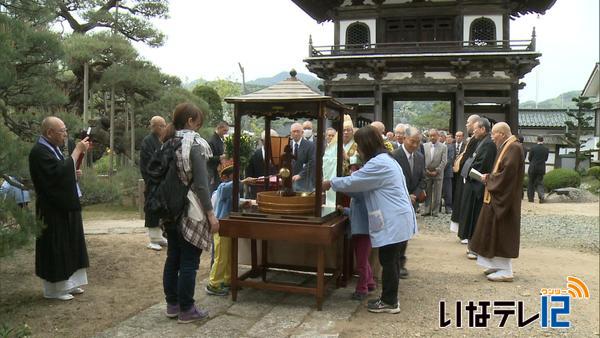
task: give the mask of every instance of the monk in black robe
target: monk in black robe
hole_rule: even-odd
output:
[[[166,123],[163,117],[159,116],[153,116],[150,121],[150,125],[151,133],[144,137],[141,144],[139,166],[142,177],[145,183],[144,198],[147,199],[150,192],[150,175],[148,172],[148,166],[155,152],[160,149],[162,144],[161,140],[166,129]],[[149,242],[147,248],[159,251],[161,250],[163,246],[167,246],[167,239],[162,235],[162,231],[159,225],[159,216],[145,209],[144,211],[145,227],[148,228]]]
[[[484,188],[483,183],[469,176],[470,169],[474,169],[483,174],[490,173],[496,156],[497,149],[490,137],[491,126],[488,120],[484,118],[480,118],[476,120],[474,130],[474,137],[478,140],[478,144],[472,156],[465,161],[461,174],[465,181],[461,197],[459,224],[458,235],[461,240],[470,240],[475,229],[483,200]],[[476,255],[470,249],[466,255],[470,259],[476,259]]]
[[[73,299],[73,294],[84,293],[80,286],[87,284],[86,269],[89,263],[84,236],[80,202],[80,191],[77,183],[77,179],[81,172],[75,168],[75,164],[80,155],[84,154],[89,146],[87,137],[76,145],[71,155],[65,158],[61,151],[67,138],[67,130],[63,122],[55,117],[48,117],[43,120],[41,127],[41,136],[31,150],[29,157],[30,174],[34,185],[36,196],[36,215],[46,226],[36,241],[36,275],[43,279],[44,289],[44,297],[53,299],[68,300]]]
[[[460,174],[466,160],[472,156],[478,144],[479,140],[474,137],[470,137],[462,153],[457,153],[455,161],[459,162],[458,172],[457,172],[455,185],[453,188],[453,202],[450,228],[452,232],[458,232],[460,214],[461,210],[462,191],[464,185],[464,181]],[[467,120],[466,126],[468,135],[472,135],[475,122],[480,117],[477,115],[471,115]],[[461,243],[466,244],[468,240],[466,240]]]

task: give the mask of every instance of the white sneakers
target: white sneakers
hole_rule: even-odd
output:
[[[466,244],[464,245],[468,244],[468,239],[464,239],[459,242],[462,244]]]

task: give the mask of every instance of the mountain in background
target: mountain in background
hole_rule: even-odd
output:
[[[581,94],[581,90],[575,90],[563,93],[554,98],[549,99],[539,102],[538,101],[537,109],[567,109],[565,108],[573,109],[577,109],[577,107],[571,98],[577,97]],[[535,101],[530,100],[528,101],[522,102],[518,105],[520,109],[536,109]]]
[[[256,78],[257,79],[246,82],[246,89],[248,93],[254,92],[261,89],[268,87],[284,80],[290,77],[289,72],[283,71],[271,77]],[[297,78],[319,93],[322,91],[318,88],[322,83],[323,81],[314,76],[309,74],[298,73]],[[191,90],[198,85],[206,85],[211,86],[211,82],[201,78],[183,84],[184,88]],[[239,86],[241,89],[242,84],[239,82],[227,80],[233,84]]]

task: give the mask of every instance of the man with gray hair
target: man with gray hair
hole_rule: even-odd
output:
[[[295,191],[312,191],[314,188],[314,179],[316,151],[315,143],[307,140],[302,136],[304,132],[303,127],[300,123],[293,123],[290,128],[290,134],[292,141],[290,145],[295,159],[292,162],[292,179]]]
[[[423,216],[437,216],[440,206],[442,186],[445,166],[447,162],[447,146],[439,141],[439,132],[435,129],[431,129],[429,132],[429,142],[424,144],[425,168],[425,177],[427,198],[424,207]]]
[[[405,177],[407,189],[414,209],[416,210],[419,202],[423,201],[424,192],[426,185],[424,179],[425,161],[424,157],[418,150],[419,148],[421,135],[418,129],[414,127],[407,127],[403,132],[405,135],[403,142],[396,150],[392,152],[392,156],[399,164]],[[408,278],[409,273],[405,266],[406,262],[406,258],[405,254],[407,245],[407,241],[401,244],[399,251],[399,277],[403,279]]]
[[[150,191],[149,183],[150,181],[150,176],[148,172],[148,166],[153,155],[156,151],[160,149],[162,143],[161,140],[164,135],[166,128],[166,123],[163,117],[159,116],[153,116],[150,120],[150,125],[151,133],[146,136],[142,141],[140,151],[140,158],[139,165],[141,174],[145,184],[144,196],[146,199]],[[145,211],[145,227],[148,228],[149,242],[147,248],[158,251],[160,251],[163,246],[167,247],[167,239],[163,237],[161,228],[159,226],[159,216],[146,210]]]

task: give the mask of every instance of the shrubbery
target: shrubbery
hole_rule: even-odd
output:
[[[82,197],[80,199],[82,206],[101,203],[118,203],[121,199],[121,193],[118,184],[111,183],[108,179],[108,177],[98,177],[93,170],[86,170],[80,180],[80,187],[82,191]]]
[[[587,172],[588,177],[589,176],[592,176],[596,178],[596,179],[600,179],[600,166],[596,166],[594,167],[590,167]]]
[[[571,169],[559,168],[550,171],[544,176],[543,183],[547,191],[561,188],[572,187],[577,188],[581,183],[581,177],[577,171]]]

